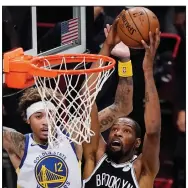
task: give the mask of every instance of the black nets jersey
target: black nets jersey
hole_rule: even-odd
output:
[[[136,158],[136,156],[133,157],[133,159],[125,163],[119,164],[117,164],[112,161],[108,158],[106,154],[105,154],[98,163],[96,167],[91,175],[88,179],[84,180],[84,183],[83,188],[139,188],[138,182],[137,182],[135,173],[134,171],[133,162]]]

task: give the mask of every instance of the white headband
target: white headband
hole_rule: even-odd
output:
[[[40,101],[35,103],[34,103],[27,108],[26,110],[27,120],[29,119],[31,115],[40,110],[43,110],[47,108],[48,109],[55,111],[56,109],[56,108],[53,103],[49,101],[45,101],[45,102]]]

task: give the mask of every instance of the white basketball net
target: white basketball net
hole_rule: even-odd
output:
[[[48,126],[48,139],[49,147],[57,147],[60,143],[62,138],[68,138],[69,140],[81,145],[83,141],[90,142],[90,137],[94,135],[94,132],[90,128],[91,120],[90,116],[91,110],[95,100],[98,93],[102,88],[103,85],[112,73],[114,71],[114,67],[113,69],[103,71],[99,73],[94,73],[78,75],[65,75],[67,74],[60,75],[55,78],[43,77],[38,76],[34,76],[35,83],[43,102],[49,101],[53,103],[56,107],[55,112],[51,110],[46,107],[47,118]],[[66,91],[62,92],[59,86],[60,76],[64,76]],[[83,61],[77,64],[72,70],[77,70],[81,65],[82,69],[87,69],[85,61],[83,57]],[[63,69],[67,70],[66,60],[63,56],[59,70]],[[45,58],[44,63],[45,69],[51,69],[49,61]],[[90,84],[89,79],[96,77],[95,81]],[[104,66],[101,58],[99,62],[99,67]],[[82,78],[85,81],[78,87],[80,82],[78,81]],[[57,92],[61,94],[61,98],[57,97]],[[52,87],[52,82],[55,83],[55,87],[56,88]],[[112,62],[107,62],[108,64]],[[75,80],[73,81],[73,76]]]

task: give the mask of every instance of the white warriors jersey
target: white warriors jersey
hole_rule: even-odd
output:
[[[74,148],[73,143],[70,143],[67,138],[63,139],[59,148],[57,149],[47,149],[47,146],[42,146],[37,144],[33,139],[32,134],[28,134],[24,136],[26,137],[24,153],[20,166],[17,172],[18,177],[17,184],[17,188],[81,188],[82,184],[81,179],[81,169]]]

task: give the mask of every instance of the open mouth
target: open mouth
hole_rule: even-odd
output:
[[[48,134],[48,128],[45,128],[41,129],[41,132],[46,135]]]
[[[114,147],[121,147],[122,145],[121,141],[119,140],[114,140],[113,142],[112,140],[111,146]]]

